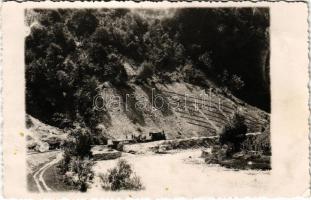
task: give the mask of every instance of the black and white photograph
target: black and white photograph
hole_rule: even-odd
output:
[[[5,2],[2,10],[3,50],[3,87],[1,91],[3,101],[3,145],[4,191],[7,198],[51,199],[108,198],[112,199],[159,198],[196,198],[283,197],[310,196],[309,156],[308,63],[308,8],[305,3],[265,2],[88,2],[20,2]]]
[[[26,125],[33,134],[27,136],[28,189],[35,192],[64,191],[70,190],[86,192],[95,188],[109,191],[130,190],[148,190],[157,186],[162,187],[184,175],[180,180],[186,182],[180,186],[187,189],[190,179],[197,179],[197,184],[211,184],[214,180],[207,177],[212,171],[214,175],[225,173],[233,177],[239,174],[244,175],[248,172],[263,174],[271,169],[270,121],[269,30],[270,21],[269,8],[231,8],[132,9],[30,9],[25,11],[25,22],[29,28],[29,33],[25,40],[26,114]],[[173,166],[180,169],[177,174],[171,172]]]

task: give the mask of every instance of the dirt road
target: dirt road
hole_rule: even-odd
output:
[[[59,152],[53,152],[53,155],[45,155],[45,153],[42,153],[42,155],[38,154],[35,155],[36,157],[37,158],[50,156],[48,160],[44,160],[42,159],[43,164],[44,162],[43,167],[40,161],[37,163],[41,165],[37,165],[42,167],[35,167],[34,168],[35,164],[33,167],[32,177],[35,184],[36,191],[43,192],[48,192],[52,191],[52,190],[45,181],[43,177],[44,173],[52,166],[57,163],[62,159],[62,152],[58,151]]]
[[[43,178],[43,175],[47,169],[51,167],[53,165],[59,162],[62,158],[62,153],[59,153],[56,157],[56,158],[51,161],[47,163],[34,174],[33,177],[38,188],[39,192],[44,192],[46,191],[49,192],[53,190],[49,187],[48,186]]]

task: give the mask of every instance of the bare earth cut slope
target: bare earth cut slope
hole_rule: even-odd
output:
[[[245,118],[249,133],[260,132],[266,129],[270,119],[269,114],[255,107],[249,105],[231,95],[226,95],[215,89],[206,89],[186,83],[174,83],[172,84],[154,84],[154,86],[129,84],[127,91],[131,91],[126,99],[127,93],[122,93],[124,89],[108,88],[101,88],[104,92],[103,97],[106,101],[105,114],[109,120],[104,122],[99,125],[103,133],[107,134],[107,137],[113,139],[130,139],[131,135],[147,135],[151,132],[157,132],[164,131],[168,139],[210,136],[217,135],[218,131],[227,123],[236,112],[241,113]]]

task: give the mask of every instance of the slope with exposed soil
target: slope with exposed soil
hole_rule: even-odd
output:
[[[102,88],[106,99],[106,105],[110,105],[109,100],[117,99],[119,104],[115,107],[106,107],[105,115],[109,115],[109,123],[105,122],[99,125],[103,134],[104,132],[108,137],[118,139],[128,139],[133,135],[144,135],[148,137],[149,132],[157,132],[164,131],[168,139],[185,138],[216,135],[219,131],[231,118],[237,111],[245,117],[248,128],[248,132],[261,132],[267,128],[269,123],[269,114],[257,108],[251,106],[231,95],[227,95],[216,89],[209,90],[188,83],[180,82],[181,83],[163,84],[156,83],[152,87],[145,84],[140,85],[134,84],[129,84],[127,90],[123,93],[124,88]],[[124,97],[130,93],[129,99]]]
[[[106,109],[103,114],[110,117],[105,119],[98,126],[99,133],[108,138],[115,139],[130,139],[132,135],[143,135],[148,137],[150,132],[157,132],[164,131],[168,139],[212,136],[217,134],[225,124],[229,122],[234,113],[239,112],[245,117],[248,128],[248,132],[262,132],[268,128],[270,118],[269,114],[255,107],[249,105],[231,95],[229,96],[216,89],[209,90],[204,88],[186,83],[175,83],[171,84],[155,84],[151,87],[146,84],[140,85],[134,84],[130,84],[125,88],[116,88],[110,87],[102,88],[103,94],[106,100]],[[66,138],[66,131],[43,123],[27,114],[29,125],[28,147],[35,148],[39,143],[46,142],[51,145],[58,143]],[[126,95],[129,95],[126,100]]]

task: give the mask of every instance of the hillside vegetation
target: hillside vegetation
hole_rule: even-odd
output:
[[[152,10],[103,9],[97,10],[26,10],[26,24],[30,27],[30,32],[25,41],[26,53],[25,57],[26,69],[26,112],[45,123],[62,129],[74,127],[76,123],[91,130],[92,134],[98,134],[104,137],[125,139],[133,134],[147,134],[153,131],[165,131],[169,139],[189,137],[214,135],[229,119],[238,110],[246,117],[248,132],[263,131],[269,122],[270,103],[269,68],[269,14],[266,8],[223,9],[192,9],[160,10],[156,11]],[[94,108],[94,96],[104,94],[106,98],[119,99],[117,109],[110,107],[100,110]],[[161,109],[154,110],[153,92],[163,98]],[[187,106],[181,103],[172,110],[172,104],[183,101],[186,93],[190,97],[185,100]],[[202,92],[209,95],[210,99],[200,100]],[[200,104],[209,108],[195,109]],[[143,108],[137,109],[142,101]]]

